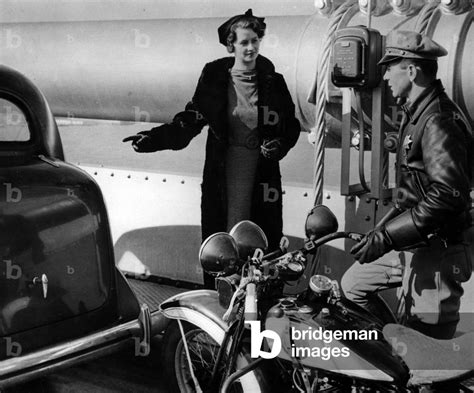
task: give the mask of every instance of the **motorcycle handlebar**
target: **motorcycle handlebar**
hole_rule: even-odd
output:
[[[286,249],[278,248],[278,249],[263,256],[262,260],[267,260],[277,258],[285,254],[287,251]]]
[[[245,321],[253,321],[257,320],[257,305],[256,284],[252,282],[247,284],[246,288],[245,307]]]
[[[364,235],[359,233],[353,232],[336,232],[331,234],[330,234],[323,237],[314,241],[312,241],[314,245],[314,248],[317,248],[329,242],[330,241],[341,238],[347,238],[351,239],[355,241],[360,241]],[[312,247],[311,250],[313,249]]]
[[[314,241],[310,239],[305,242],[305,246],[302,248],[291,252],[291,255],[295,255],[300,252],[306,254],[315,252],[319,247],[333,240],[341,238],[347,238],[351,239],[355,241],[360,241],[364,235],[354,232],[345,232],[341,231],[330,234],[320,238]],[[263,257],[264,262],[263,265],[268,266],[277,263],[280,259],[283,253],[275,259],[273,255],[273,254],[283,250],[276,250],[275,252],[268,254]],[[274,259],[269,259],[273,257]]]

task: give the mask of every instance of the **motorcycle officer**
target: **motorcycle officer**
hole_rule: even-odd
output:
[[[379,290],[402,286],[405,300],[405,324],[427,335],[440,339],[453,338],[459,318],[460,299],[463,293],[461,283],[468,280],[472,271],[469,231],[471,224],[471,206],[470,191],[472,176],[473,144],[472,130],[465,116],[459,108],[447,95],[440,80],[436,79],[437,67],[437,58],[448,54],[445,49],[427,36],[408,31],[393,31],[387,36],[385,53],[379,64],[386,66],[384,77],[391,89],[394,97],[402,106],[404,113],[399,133],[399,144],[396,155],[396,182],[398,194],[394,218],[370,231],[350,250],[356,261],[343,277],[341,284],[347,297],[372,311],[370,303]],[[391,250],[401,251],[400,260],[389,262],[387,258],[378,259]]]

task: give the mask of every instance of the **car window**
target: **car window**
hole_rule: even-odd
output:
[[[21,109],[16,105],[10,101],[0,98],[0,142],[26,142],[30,140],[30,133],[27,121]]]

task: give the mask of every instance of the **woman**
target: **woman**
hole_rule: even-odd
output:
[[[140,153],[168,149],[179,150],[187,146],[205,125],[209,125],[202,188],[202,240],[216,232],[230,230],[235,223],[245,219],[253,221],[263,228],[268,238],[270,250],[276,248],[282,235],[282,200],[281,177],[278,163],[296,143],[300,132],[300,125],[294,114],[294,105],[282,75],[275,72],[273,64],[266,58],[258,54],[260,43],[265,31],[264,18],[254,17],[250,8],[245,14],[232,17],[218,28],[219,41],[235,56],[218,59],[205,65],[197,85],[192,101],[186,105],[185,111],[178,113],[170,124],[166,124],[124,139],[132,142],[133,148]],[[213,279],[205,275],[205,287],[214,287]]]

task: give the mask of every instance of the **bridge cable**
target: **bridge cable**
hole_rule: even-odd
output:
[[[325,139],[327,129],[325,116],[327,99],[329,99],[328,80],[331,52],[336,32],[341,26],[346,24],[359,10],[358,3],[356,0],[347,0],[337,8],[331,16],[320,57],[318,61],[316,83],[316,97],[315,126],[309,137],[315,137],[314,146],[314,170],[313,177],[314,205],[322,204],[323,198]],[[318,250],[314,257],[310,270],[310,276],[314,274],[318,271],[320,263],[320,250]]]

